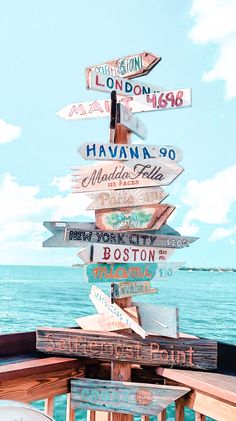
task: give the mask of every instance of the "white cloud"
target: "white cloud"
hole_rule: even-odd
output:
[[[19,183],[16,177],[7,173],[0,177],[0,203],[5,205],[0,206],[0,219],[1,223],[0,240],[0,249],[13,248],[18,244],[18,248],[22,248],[22,243],[27,248],[42,249],[42,242],[46,237],[45,229],[43,225],[43,220],[68,220],[71,218],[78,221],[82,215],[92,215],[92,213],[85,210],[90,200],[84,195],[68,193],[67,195],[63,196],[59,194],[49,197],[39,197],[40,190],[38,186],[26,186]],[[58,177],[58,186],[63,184],[63,180]]]
[[[182,226],[178,229],[183,234],[197,233],[199,229],[195,222],[198,221],[208,224],[224,224],[229,222],[229,214],[232,207],[236,202],[236,189],[232,185],[232,181],[236,179],[236,164],[216,173],[212,178],[210,178],[202,181],[194,180],[189,181],[183,193],[182,200],[183,204],[189,207],[190,209],[186,214]]]
[[[12,141],[20,137],[22,133],[21,127],[20,126],[16,126],[8,123],[2,119],[0,119],[0,144],[3,143],[7,143]]]
[[[71,190],[71,184],[72,186],[71,180],[71,176],[69,173],[67,176],[61,177],[55,176],[50,184],[52,186],[54,186],[59,189],[58,190],[62,192],[69,191]]]
[[[209,241],[215,241],[232,236],[234,234],[236,234],[236,226],[235,224],[232,228],[228,228],[220,227],[216,228],[212,233],[209,239]],[[232,239],[231,240],[232,242]]]
[[[213,43],[217,45],[219,52],[218,57],[212,68],[203,74],[203,80],[208,81],[213,81],[218,79],[226,81],[226,97],[231,98],[236,96],[236,81],[235,77],[236,63],[236,0],[193,0],[190,12],[191,16],[195,19],[195,24],[189,33],[190,38],[196,43],[203,44]]]

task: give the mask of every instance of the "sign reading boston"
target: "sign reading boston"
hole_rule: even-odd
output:
[[[76,170],[73,174],[75,178],[73,190],[75,192],[88,192],[96,190],[128,188],[136,187],[168,185],[174,181],[182,172],[183,168],[174,162],[170,162],[164,158],[159,159],[151,159],[147,161],[140,161],[136,163],[132,161],[126,161],[124,164],[116,161],[112,163],[105,163],[90,167],[83,167]]]

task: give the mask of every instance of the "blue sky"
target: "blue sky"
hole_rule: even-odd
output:
[[[93,213],[84,211],[89,199],[70,193],[70,167],[84,163],[77,151],[79,145],[87,141],[108,142],[108,119],[98,119],[67,121],[59,118],[56,113],[59,109],[70,103],[102,98],[107,98],[108,94],[86,90],[84,71],[86,66],[144,51],[149,51],[162,57],[162,61],[142,80],[167,89],[192,88],[193,104],[191,108],[139,114],[140,118],[145,124],[148,131],[147,144],[174,144],[183,150],[182,166],[186,169],[177,180],[165,189],[169,193],[168,202],[177,208],[168,223],[184,235],[195,235],[201,238],[189,248],[174,252],[173,261],[184,261],[189,265],[202,266],[236,266],[235,252],[236,244],[236,162],[235,158],[236,64],[236,0],[199,0],[175,2],[171,1],[147,0],[145,5],[141,2],[121,0],[117,6],[109,1],[87,2],[76,0],[40,0],[33,2],[29,0],[9,0],[1,3],[0,27],[1,62],[0,71],[0,210],[1,225],[0,236],[0,264],[50,264],[69,265],[77,262],[76,249],[43,249],[41,243],[50,235],[43,227],[43,220],[88,221],[94,218]],[[133,136],[133,143],[139,139]]]

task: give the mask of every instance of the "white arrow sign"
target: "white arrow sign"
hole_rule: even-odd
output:
[[[135,187],[142,187],[167,185],[174,181],[182,172],[183,168],[177,164],[165,158],[159,158],[157,159],[141,160],[137,162],[133,161],[128,161],[122,162],[117,161],[105,163],[101,163],[94,166],[75,168],[73,173],[74,179],[74,184],[73,188],[74,192],[85,192],[85,193],[96,190],[106,190],[123,189]]]
[[[95,243],[94,245],[90,245],[80,251],[77,255],[86,263],[128,263],[143,263],[160,262],[167,261],[172,254],[174,253],[175,249],[168,248],[150,247],[143,247],[129,246],[106,244],[108,245],[99,244]]]
[[[80,145],[78,151],[84,159],[89,160],[132,160],[137,162],[137,160],[148,160],[152,158],[166,158],[170,160],[170,162],[178,162],[182,160],[182,152],[180,148],[170,145],[134,145],[107,143],[103,144],[91,142]]]
[[[109,76],[99,73],[91,71],[89,75],[87,88],[93,90],[111,93],[112,91],[116,91],[120,95],[124,95],[133,96],[146,94],[160,92],[162,88],[148,84],[140,83],[139,81],[133,80],[132,81],[116,76]]]
[[[98,313],[108,313],[112,314],[115,318],[124,323],[127,327],[132,329],[136,333],[145,339],[146,335],[147,335],[144,329],[143,329],[127,314],[116,304],[111,304],[110,298],[101,290],[93,284],[90,295],[90,298],[94,305]]]
[[[159,93],[131,96],[121,97],[117,96],[117,102],[123,104],[130,111],[136,113],[150,111],[157,111],[171,109],[178,109],[188,107],[192,105],[191,92],[191,88],[186,88],[184,89],[164,91]],[[100,118],[110,116],[111,107],[111,103],[110,99],[100,100],[85,102],[73,103],[66,106],[57,112],[57,115],[62,118],[68,120],[93,118],[100,117]]]

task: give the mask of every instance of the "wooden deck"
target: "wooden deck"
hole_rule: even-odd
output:
[[[45,412],[49,415],[53,414],[55,396],[67,394],[67,410],[66,421],[75,421],[75,413],[71,406],[70,391],[70,382],[71,378],[81,377],[103,379],[110,379],[110,362],[99,362],[92,359],[45,356],[35,351],[35,332],[29,333],[9,334],[0,336],[0,399],[9,399],[30,402],[41,400],[45,400]],[[179,399],[176,403],[175,420],[184,421],[184,408],[187,407],[195,410],[195,421],[204,421],[206,416],[221,421],[236,421],[236,381],[235,358],[231,360],[232,353],[236,348],[229,345],[221,345],[220,350],[221,358],[219,362],[219,368],[217,372],[206,372],[164,368],[146,367],[141,367],[137,365],[132,365],[132,381],[139,382],[176,385],[190,388],[191,392],[185,397]],[[107,413],[99,413],[97,418],[92,410],[87,417],[91,420],[108,421]],[[164,421],[168,418],[164,410],[158,417],[158,421]],[[145,421],[150,417],[145,416]],[[230,365],[232,369],[230,373],[229,369]]]

